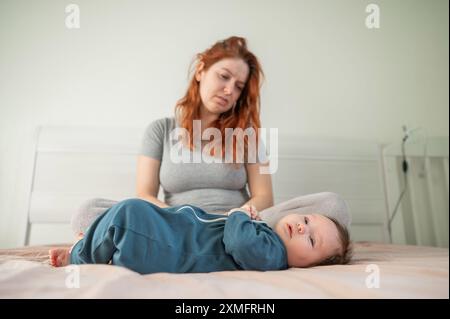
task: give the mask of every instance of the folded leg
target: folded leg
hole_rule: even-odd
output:
[[[267,223],[270,227],[274,227],[278,220],[284,216],[292,213],[305,214],[321,214],[329,217],[333,217],[343,225],[349,228],[351,221],[351,216],[347,204],[338,194],[330,192],[322,192],[296,197],[268,208],[260,212],[261,219]]]
[[[83,235],[96,219],[114,205],[118,203],[118,201],[108,199],[100,198],[94,198],[85,201],[80,207],[76,213],[72,217],[71,222],[71,226],[74,233],[76,237]]]

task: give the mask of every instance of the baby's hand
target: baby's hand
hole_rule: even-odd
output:
[[[241,207],[242,208],[249,212],[250,216],[252,220],[261,220],[261,219],[258,214],[258,211],[257,211],[255,206],[254,205],[250,205],[246,204]]]
[[[261,220],[261,218],[259,216],[255,206],[246,204],[239,208],[235,208],[230,210],[228,213],[228,215],[236,211],[240,211],[245,213],[253,220]]]

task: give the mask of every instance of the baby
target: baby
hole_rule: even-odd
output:
[[[290,267],[307,267],[325,264],[344,264],[350,260],[350,243],[348,231],[335,220],[318,214],[308,215],[291,214],[282,218],[273,229],[259,219],[254,210],[246,207],[231,210],[227,216],[206,213],[201,209],[192,205],[162,208],[140,199],[128,199],[115,205],[94,221],[85,234],[71,249],[50,249],[50,263],[57,267],[72,264],[112,264],[126,267],[142,274],[161,272],[181,273],[194,272],[206,272],[232,270],[278,270]]]

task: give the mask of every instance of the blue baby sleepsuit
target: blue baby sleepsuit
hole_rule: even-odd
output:
[[[234,212],[229,216],[210,214],[197,207],[189,205],[161,208],[142,199],[127,199],[116,204],[96,219],[86,232],[84,238],[75,244],[71,252],[70,263],[75,264],[110,263],[126,267],[142,274],[159,272],[182,273],[223,271],[228,270],[278,270],[287,268],[287,253],[280,237],[263,222],[256,222],[243,212]]]

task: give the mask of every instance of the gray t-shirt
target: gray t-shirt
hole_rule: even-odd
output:
[[[246,187],[247,183],[247,176],[245,165],[241,164],[237,168],[235,164],[223,163],[206,163],[202,159],[201,163],[176,163],[171,160],[170,149],[177,141],[171,141],[170,134],[172,130],[178,127],[175,118],[164,118],[151,122],[144,133],[140,154],[161,161],[159,176],[164,193],[164,200],[168,205],[173,206],[188,204],[199,207],[210,213],[225,213],[233,208],[239,207],[249,200],[249,194]],[[191,157],[193,153],[189,150]]]

